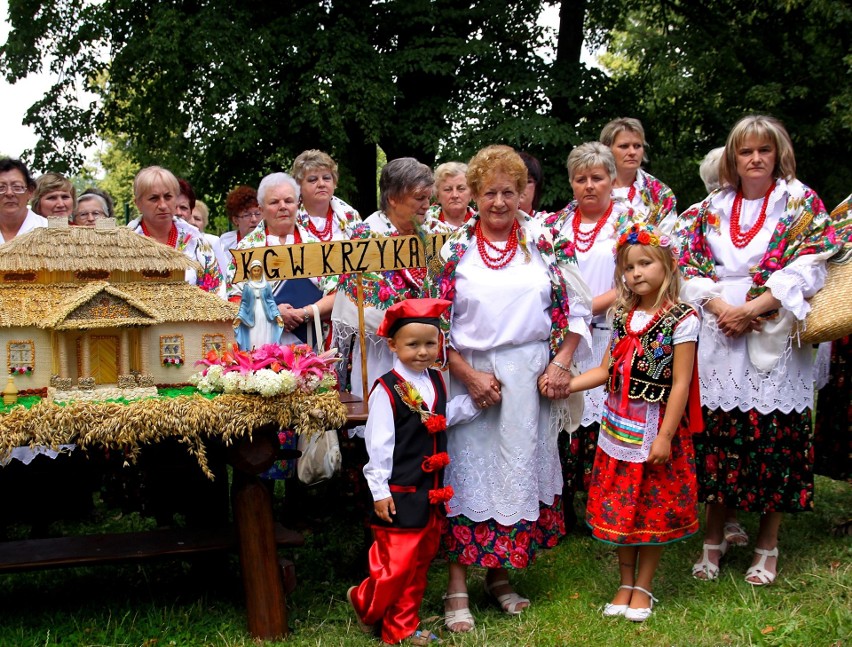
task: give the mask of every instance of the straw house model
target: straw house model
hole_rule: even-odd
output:
[[[209,350],[233,342],[232,322],[236,314],[236,307],[184,281],[185,270],[196,267],[194,262],[175,250],[102,218],[97,227],[71,227],[61,219],[50,219],[48,227],[36,229],[0,247],[0,351],[5,350],[6,372],[14,375],[17,389],[46,388],[55,374],[62,380],[103,385],[127,382],[131,375],[151,376],[145,381],[161,384],[187,383],[189,376],[198,370],[195,365]]]

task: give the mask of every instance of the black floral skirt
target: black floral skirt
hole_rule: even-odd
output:
[[[572,497],[577,492],[588,491],[594,464],[600,424],[595,423],[591,425],[579,427],[571,436],[565,431],[560,432],[558,439],[558,447],[564,484],[563,497]]]
[[[791,411],[788,415],[777,410],[765,415],[753,410],[744,412],[737,409],[728,412],[704,409],[705,431],[693,437],[700,502],[725,504],[729,508],[756,513],[809,511],[813,509],[814,465],[813,436],[810,408],[802,412]]]
[[[852,481],[852,425],[852,376],[849,371],[852,360],[852,339],[848,336],[834,342],[832,348],[829,383],[818,392],[817,401],[815,436],[815,473],[835,479]]]

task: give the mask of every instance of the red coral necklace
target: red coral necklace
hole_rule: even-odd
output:
[[[597,237],[612,212],[614,204],[611,200],[606,211],[600,218],[594,228],[588,232],[581,232],[580,227],[582,216],[581,209],[577,208],[572,224],[574,243],[576,250],[582,252],[587,252],[592,248]]]
[[[477,221],[475,229],[475,234],[477,241],[477,247],[481,258],[484,264],[490,269],[499,270],[506,266],[514,257],[518,248],[518,240],[517,233],[520,227],[519,223],[516,219],[513,224],[504,249],[495,245],[485,237],[481,227],[481,221]],[[494,252],[493,257],[490,252]]]
[[[177,245],[178,231],[176,226],[173,222],[170,230],[167,241],[167,245],[171,247],[176,248]],[[143,219],[140,221],[141,227],[143,234],[147,237],[152,237]]]
[[[631,204],[635,197],[637,192],[635,186],[633,185],[632,184],[628,192],[628,202]]]
[[[307,219],[307,227],[311,234],[318,238],[320,241],[327,242],[332,239],[333,227],[332,229],[333,219],[333,210],[330,203],[325,218],[325,222],[322,229],[318,229],[313,223],[309,213]]]
[[[730,227],[730,238],[735,247],[742,249],[748,245],[754,238],[764,225],[769,199],[775,184],[771,184],[764,197],[759,215],[756,221],[747,232],[743,232],[740,226],[740,221],[743,198],[742,190],[740,188],[736,194],[733,205]]]

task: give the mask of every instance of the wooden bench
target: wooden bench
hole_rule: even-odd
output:
[[[48,568],[82,566],[199,554],[236,550],[238,546],[237,530],[233,528],[216,529],[160,529],[140,532],[85,535],[0,542],[0,573],[5,573]],[[304,539],[300,533],[285,528],[280,524],[275,524],[274,533],[277,546],[297,547],[304,545]]]

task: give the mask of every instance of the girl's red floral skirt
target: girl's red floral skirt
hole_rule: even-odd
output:
[[[466,565],[477,565],[486,568],[525,568],[531,564],[539,550],[556,546],[561,536],[565,534],[565,528],[561,497],[556,496],[552,505],[540,504],[539,518],[535,521],[522,520],[510,526],[503,525],[492,519],[476,523],[463,515],[446,518],[443,529],[442,546],[449,560]]]
[[[681,429],[672,440],[670,460],[664,465],[620,461],[597,449],[586,509],[586,521],[596,539],[617,545],[643,545],[664,544],[683,539],[695,533],[699,529],[695,462],[691,437]]]

